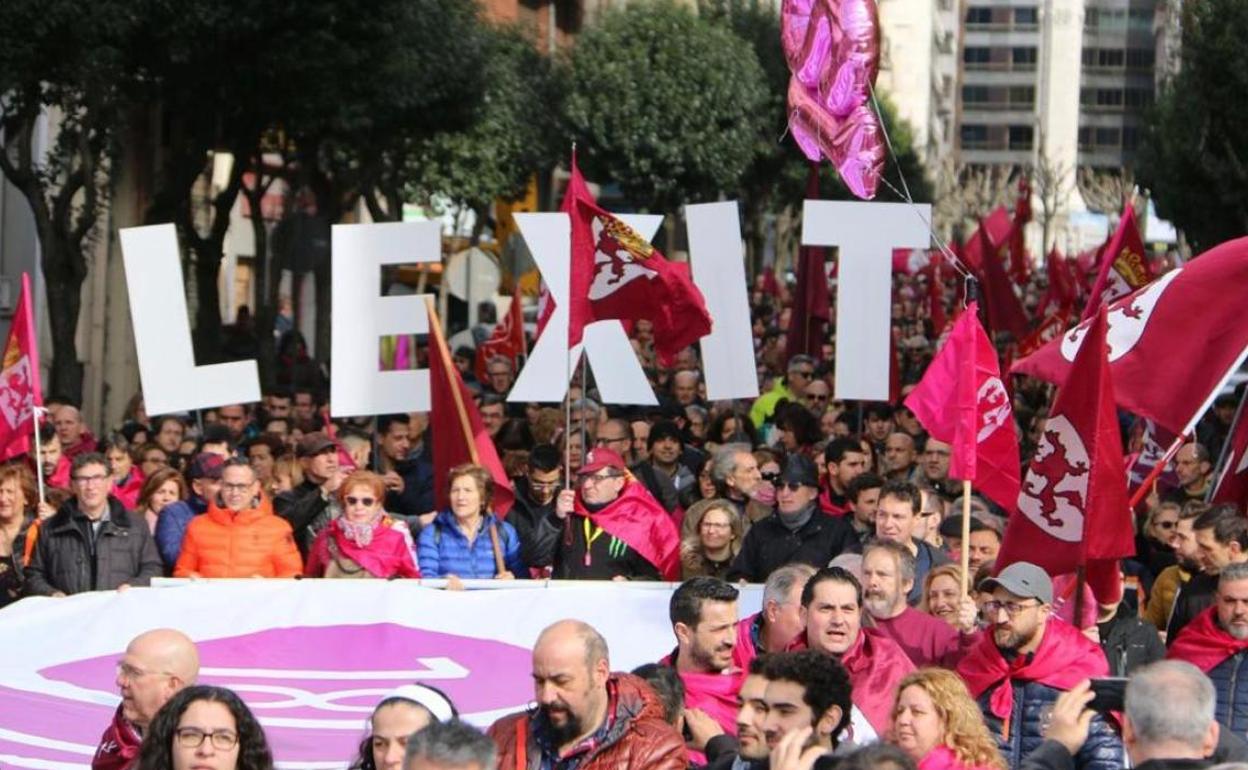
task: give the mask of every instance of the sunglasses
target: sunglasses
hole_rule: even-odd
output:
[[[372,507],[378,501],[372,497],[365,497],[345,496],[345,502],[350,506],[361,505],[365,507]]]
[[[792,481],[787,482],[783,482],[777,485],[777,489],[786,489],[791,492],[795,492],[798,491],[807,485],[800,482]]]
[[[780,476],[780,472],[767,472],[761,474],[761,480],[774,484],[778,480]]]
[[[1177,521],[1159,521],[1155,522],[1155,526],[1159,528],[1167,530],[1175,528],[1177,525]]]

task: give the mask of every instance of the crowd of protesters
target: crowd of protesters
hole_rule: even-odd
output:
[[[606,641],[584,622],[564,621],[547,628],[532,651],[536,709],[498,721],[485,738],[459,722],[447,697],[420,685],[379,703],[354,767],[683,768],[917,767],[921,770],[1031,768],[1201,767],[1223,760],[1248,761],[1248,672],[1238,670],[1248,658],[1248,520],[1234,507],[1203,502],[1231,417],[1221,400],[1175,459],[1174,481],[1156,486],[1138,516],[1137,556],[1122,562],[1123,599],[1103,605],[1072,575],[1050,575],[1031,563],[994,564],[1009,520],[1004,511],[976,494],[969,523],[949,474],[951,447],[930,437],[902,403],[847,403],[836,400],[830,340],[817,355],[784,352],[789,313],[780,290],[760,281],[751,299],[761,396],[752,400],[708,403],[696,349],[686,349],[668,366],[656,361],[650,324],[631,324],[633,346],[660,399],[654,408],[599,404],[593,379],[573,381],[567,407],[507,403],[515,362],[491,357],[478,379],[472,349],[453,354],[511,482],[515,501],[504,517],[495,510],[495,478],[482,466],[462,465],[437,478],[426,414],[330,420],[323,378],[265,393],[262,403],[227,405],[195,414],[148,416],[137,396],[122,425],[97,441],[74,404],[52,398],[38,453],[0,469],[0,606],[22,598],[144,586],[154,577],[445,578],[450,589],[478,579],[681,580],[671,602],[672,654],[633,674],[612,671]],[[271,767],[272,759],[256,719],[229,690],[195,685],[194,645],[173,631],[138,638],[117,671],[123,702],[105,745],[125,746],[124,761],[96,755],[100,767]],[[940,335],[925,314],[923,277],[897,276],[893,318],[902,396],[920,378]],[[1052,388],[1017,379],[1012,396],[1026,460],[1043,424]],[[735,583],[764,583],[762,611],[740,618]],[[619,512],[646,525],[644,539],[603,524]],[[1115,701],[1108,677],[1130,677]],[[970,551],[969,575],[957,564],[964,545]],[[145,647],[159,647],[160,663],[142,659]],[[1123,422],[1129,452],[1139,433]]]

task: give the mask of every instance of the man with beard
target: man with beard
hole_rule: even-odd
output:
[[[855,477],[865,472],[867,468],[867,455],[858,439],[840,438],[827,443],[823,455],[826,473],[826,486],[821,492],[819,501],[823,511],[834,516],[842,516],[850,512],[850,502],[847,495],[849,485]]]
[[[806,582],[815,572],[815,568],[806,564],[789,564],[772,571],[767,578],[763,591],[762,608],[759,613],[741,620],[737,625],[737,636],[734,651],[734,662],[739,668],[746,669],[759,655],[783,651],[804,629],[804,623],[801,613],[801,595]]]
[[[813,767],[820,768],[829,763],[825,758],[837,749],[843,739],[856,740],[856,734],[845,732],[851,725],[851,677],[836,658],[813,651],[800,651],[768,655],[764,662],[763,673],[767,680],[764,701],[766,716],[764,720],[764,734],[767,746],[774,756],[786,736],[793,736],[788,741],[801,740],[803,753],[809,749],[818,749],[821,756]]]
[[[764,673],[769,655],[752,659],[737,696],[738,706],[735,717],[736,731],[735,741],[728,735],[714,737],[707,743],[708,770],[760,770],[767,767],[768,749],[764,733],[767,710],[765,698],[768,681]]]
[[[777,513],[755,523],[748,532],[728,574],[728,579],[762,583],[772,571],[785,564],[801,563],[821,568],[842,552],[857,552],[860,543],[845,518],[824,516],[818,509],[818,477],[813,462],[800,455],[789,456],[777,482]]]
[[[867,546],[864,550],[862,565],[864,606],[875,621],[875,628],[900,646],[914,664],[921,667],[933,665],[952,668],[977,640],[976,625],[978,610],[973,600],[965,596],[961,597],[957,618],[958,628],[938,618],[909,606],[905,599],[915,580],[914,557],[905,547],[890,542],[879,542]]]
[[[1177,563],[1161,571],[1154,580],[1143,616],[1160,631],[1165,631],[1178,591],[1200,570],[1197,547],[1193,525],[1195,520],[1209,508],[1205,503],[1189,503],[1181,508],[1172,537],[1172,541]]]
[[[1212,479],[1212,462],[1208,449],[1200,443],[1190,442],[1181,447],[1174,457],[1174,469],[1180,485],[1162,495],[1163,501],[1174,502],[1181,504],[1192,501],[1205,501]]]
[[[513,480],[515,495],[515,504],[507,519],[515,528],[521,543],[521,558],[529,568],[542,571],[552,567],[555,551],[564,523],[556,509],[556,497],[562,483],[561,458],[557,448],[547,444],[538,444],[530,453],[526,475]]]
[[[1185,626],[1199,614],[1214,603],[1220,571],[1232,564],[1248,561],[1248,522],[1235,505],[1226,504],[1213,507],[1196,518],[1192,525],[1196,543],[1200,572],[1194,576],[1177,592],[1166,630],[1167,640],[1174,641]]]
[[[1215,605],[1201,612],[1173,641],[1167,657],[1192,663],[1206,673],[1213,683],[1216,694],[1216,721],[1232,732],[1242,735],[1248,728],[1248,611],[1248,563],[1228,564],[1219,574]]]
[[[105,730],[91,763],[92,770],[124,770],[136,766],[142,737],[158,711],[171,697],[183,688],[195,683],[199,669],[199,657],[194,643],[181,632],[171,629],[155,629],[139,635],[130,642],[116,668],[116,684],[122,697],[110,726]]]
[[[990,627],[956,669],[980,707],[990,732],[997,737],[999,747],[1009,767],[1018,767],[1023,758],[1043,743],[1044,711],[1051,709],[1062,692],[1072,689],[1086,679],[1107,676],[1108,666],[1103,650],[1074,627],[1058,619],[1052,611],[1053,592],[1051,579],[1039,566],[1026,562],[1015,562],[979,585],[980,592],[991,592],[992,598],[981,607]],[[1092,715],[1089,737],[1073,759],[1076,770],[1120,770],[1123,759],[1123,746],[1104,716]]]
[[[818,571],[807,581],[802,594],[802,614],[805,632],[790,644],[790,650],[809,649],[837,659],[848,673],[853,693],[853,708],[850,718],[854,742],[865,743],[884,735],[890,726],[894,696],[898,684],[904,676],[914,670],[914,666],[899,645],[876,630],[862,627],[863,595],[861,585],[852,573],[841,567],[828,567]]]
[[[536,709],[501,718],[488,730],[499,749],[498,768],[574,768],[578,770],[685,770],[688,757],[680,734],[664,720],[663,707],[651,688],[635,675],[611,672],[606,642],[596,630],[579,620],[562,620],[544,629],[533,650],[532,676],[534,681]]]
[[[727,733],[735,733],[736,700],[741,681],[741,670],[733,665],[737,628],[737,606],[738,590],[724,581],[709,576],[699,576],[687,580],[678,587],[670,599],[669,614],[678,647],[660,663],[674,667],[684,684],[686,709],[698,709],[706,713]]]
[[[749,445],[744,443],[730,443],[720,446],[715,452],[711,468],[711,475],[718,494],[732,503],[744,521],[751,520],[748,509],[754,493],[762,482],[758,461],[754,456]]]

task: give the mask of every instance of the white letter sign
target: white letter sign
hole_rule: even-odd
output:
[[[872,203],[820,200],[806,200],[804,206],[802,244],[810,246],[839,246],[836,324],[836,399],[887,401],[889,394],[891,311],[891,255],[894,248],[927,248],[930,244],[930,232],[925,222],[930,221],[930,204]]]
[[[256,360],[249,360],[201,366],[195,364],[176,229],[172,224],[120,229],[119,233],[141,382],[147,412],[156,415],[229,404],[257,402],[261,396]]]
[[[420,222],[334,225],[332,229],[332,273],[334,282],[332,317],[331,411],[334,417],[426,411],[430,408],[430,386],[428,369],[384,371],[380,370],[380,339],[382,335],[428,334],[428,315],[423,295],[379,297],[382,265],[438,262],[441,258],[441,223],[433,221]]]

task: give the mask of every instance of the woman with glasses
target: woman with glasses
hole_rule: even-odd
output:
[[[172,697],[153,719],[139,753],[137,770],[273,770],[273,757],[262,727],[242,700],[231,690],[214,686],[196,685],[185,688]]]
[[[739,551],[743,537],[741,518],[734,504],[724,499],[706,499],[696,503],[686,512],[682,526],[683,532],[681,547],[682,581],[697,576],[724,578],[733,559]]]
[[[1134,560],[1144,566],[1148,571],[1146,577],[1147,587],[1151,587],[1151,580],[1168,567],[1177,563],[1177,557],[1174,545],[1182,506],[1173,502],[1162,502],[1152,508],[1135,538],[1136,548],[1136,556]]]
[[[308,577],[347,578],[419,578],[421,574],[413,556],[411,536],[406,524],[391,517],[383,509],[385,483],[380,475],[367,471],[356,471],[343,480],[337,493],[343,515],[334,519],[318,534],[311,547],[304,573]]]
[[[421,531],[418,546],[419,559],[424,577],[441,577],[454,578],[449,585],[453,588],[463,587],[459,579],[512,579],[526,572],[521,559],[519,538],[512,524],[500,520],[492,511],[493,479],[484,467],[464,463],[450,471],[449,510],[440,511],[431,524]]]

